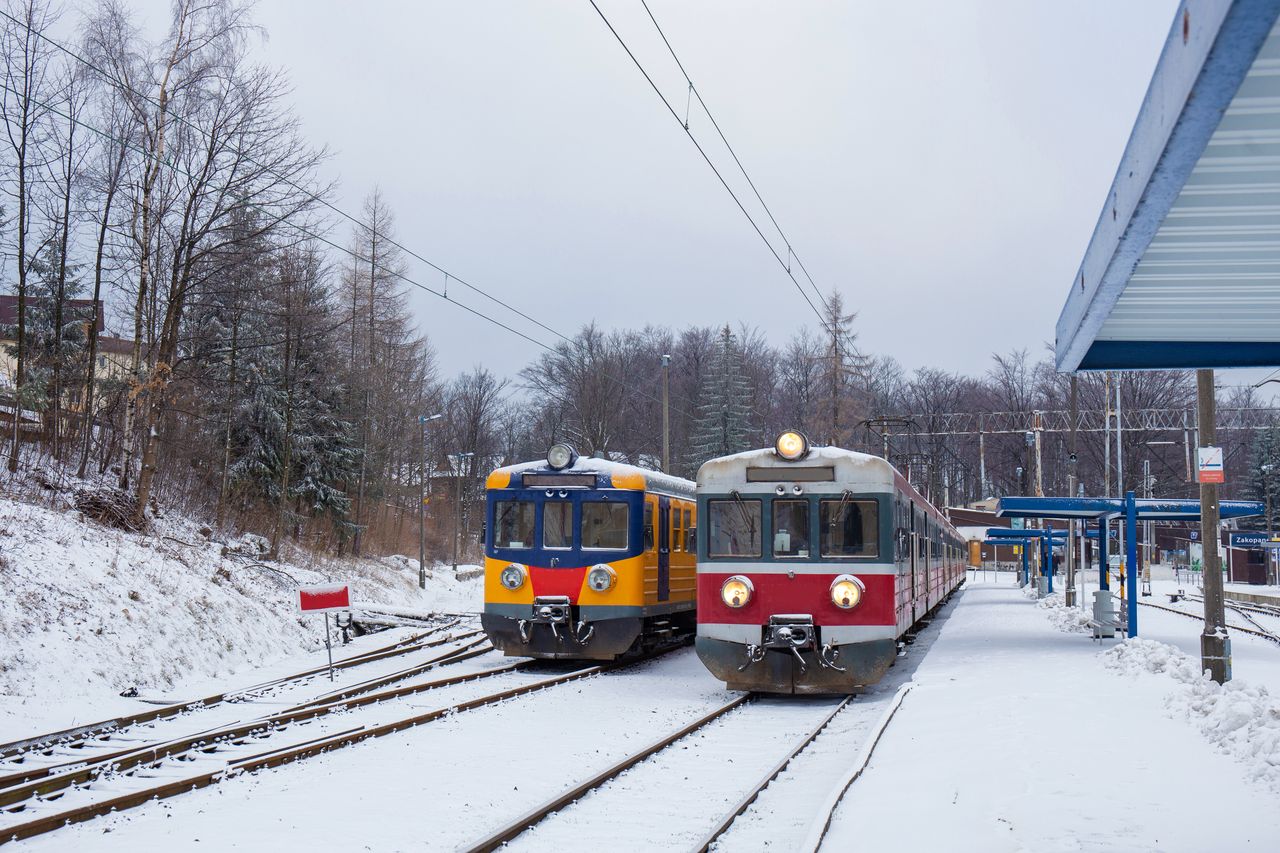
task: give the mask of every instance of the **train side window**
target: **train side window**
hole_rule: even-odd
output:
[[[567,549],[572,547],[573,527],[573,506],[571,501],[546,501],[543,506],[543,547],[554,549]]]
[[[653,551],[655,547],[654,522],[654,506],[652,501],[646,500],[644,506],[644,551]]]
[[[774,500],[772,504],[773,522],[773,553],[775,557],[793,557],[806,558],[810,556],[809,530],[809,500]]]
[[[714,499],[707,502],[708,526],[708,557],[761,557],[761,527],[762,509],[760,500],[726,499]]]
[[[676,508],[672,507],[669,513],[670,520],[669,524],[670,530],[670,547],[672,552],[678,552],[683,550],[681,519],[680,511]]]
[[[822,557],[875,557],[879,555],[879,539],[878,504],[874,501],[832,499],[820,501],[820,552]]]
[[[615,501],[591,501],[582,503],[582,548],[587,549],[625,549],[628,543],[629,505]]]
[[[495,522],[494,545],[500,548],[525,549],[533,547],[535,506],[532,501],[496,501],[494,505],[494,516]]]

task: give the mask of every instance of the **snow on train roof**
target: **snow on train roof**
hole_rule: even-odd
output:
[[[669,493],[677,496],[692,496],[695,489],[695,482],[658,471],[637,466],[598,458],[579,456],[571,466],[561,469],[558,473],[602,473],[611,475],[618,474],[639,474],[645,477],[646,488],[656,491]],[[504,472],[514,474],[551,470],[546,459],[516,464],[499,468],[493,473]]]
[[[881,457],[831,446],[812,448],[804,459],[797,461],[787,461],[778,456],[773,448],[757,449],[714,459],[703,464],[696,475],[698,486],[742,483],[743,471],[748,467],[799,468],[827,465],[836,467],[838,480],[846,480],[856,476],[869,482],[893,486],[896,470]]]

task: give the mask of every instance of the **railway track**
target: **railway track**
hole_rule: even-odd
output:
[[[43,834],[64,826],[211,785],[236,774],[273,767],[434,721],[449,715],[480,708],[568,682],[635,665],[672,650],[666,649],[640,658],[588,666],[469,697],[452,697],[428,712],[375,714],[363,723],[353,719],[353,711],[409,696],[522,672],[546,664],[536,661],[519,661],[490,669],[353,696],[351,688],[262,718],[132,750],[124,750],[78,766],[69,763],[57,773],[25,782],[0,779],[0,843]],[[454,652],[458,660],[489,650],[472,648]]]
[[[81,725],[0,744],[0,770],[29,754],[56,747],[73,748],[96,737],[105,737],[133,726],[171,718],[193,711],[268,694],[287,686],[300,684],[329,672],[326,664],[236,690],[220,693],[189,701],[160,706],[146,711]],[[405,655],[426,647],[431,643],[431,638],[457,625],[460,620],[456,618],[440,626],[335,662],[333,670],[340,671],[389,658]]]
[[[1257,627],[1251,628],[1239,625],[1228,624],[1226,627],[1230,630],[1259,637],[1280,645],[1280,635],[1264,630],[1256,621],[1249,619]],[[1203,616],[1187,612],[1187,611],[1155,603],[1138,601],[1139,605],[1172,613],[1203,622]],[[1234,605],[1226,605],[1230,609],[1239,612]]]
[[[590,795],[598,793],[610,783],[647,762],[679,749],[694,749],[693,737],[713,738],[708,729],[728,717],[735,712],[744,713],[749,706],[768,702],[758,694],[743,694],[711,710],[673,732],[617,761],[588,779],[571,787],[478,840],[460,848],[469,853],[487,853],[519,840],[552,816],[572,815],[575,805]],[[831,723],[856,700],[850,695],[831,707],[818,709],[817,721],[806,727],[800,736],[791,740],[745,792],[736,789],[732,804],[690,848],[701,853],[710,850],[773,782],[802,754],[810,748]],[[898,695],[890,712],[872,734],[858,770],[859,774],[901,700]],[[772,718],[779,708],[786,709],[792,697],[785,697],[760,711]],[[849,779],[828,808],[833,812],[852,779]],[[699,803],[715,802],[719,797],[707,790]],[[557,846],[558,840],[554,836],[550,839],[536,839],[535,843],[549,842],[549,846]],[[719,767],[728,774],[739,772],[733,764]],[[822,818],[823,832],[830,819],[829,813]],[[802,713],[812,707],[791,708]]]

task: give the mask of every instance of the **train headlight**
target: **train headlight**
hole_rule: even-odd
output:
[[[833,581],[830,587],[830,594],[832,602],[841,609],[850,610],[856,607],[862,599],[865,590],[861,581],[849,574],[842,574]]]
[[[500,581],[504,587],[513,591],[518,589],[525,583],[526,573],[524,567],[516,563],[512,563],[505,567],[500,574]]]
[[[808,440],[801,432],[794,430],[788,430],[779,435],[775,443],[775,452],[786,461],[797,461],[808,455],[810,449]]]
[[[591,569],[587,576],[588,587],[596,592],[605,592],[612,588],[616,582],[616,573],[610,566],[602,564],[598,564]]]
[[[573,465],[577,458],[577,454],[575,450],[567,444],[561,443],[556,443],[548,450],[547,457],[548,464],[552,469],[559,470]]]
[[[752,583],[747,577],[736,575],[727,579],[722,585],[721,594],[722,601],[728,606],[735,609],[743,607],[750,601],[754,590]]]

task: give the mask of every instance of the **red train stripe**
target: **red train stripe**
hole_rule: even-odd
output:
[[[575,568],[550,568],[528,567],[535,597],[544,596],[568,596],[571,603],[576,604],[588,569],[586,566]]]
[[[750,602],[742,608],[734,609],[724,604],[720,596],[721,586],[731,573],[699,573],[697,577],[698,605],[698,621],[709,623],[746,624],[764,624],[772,614],[812,614],[815,624],[836,625],[895,625],[894,594],[895,577],[891,575],[876,575],[858,576],[866,588],[865,597],[861,604],[849,612],[837,607],[831,601],[829,587],[838,573],[815,575],[756,574],[748,575],[754,587],[754,593]]]

